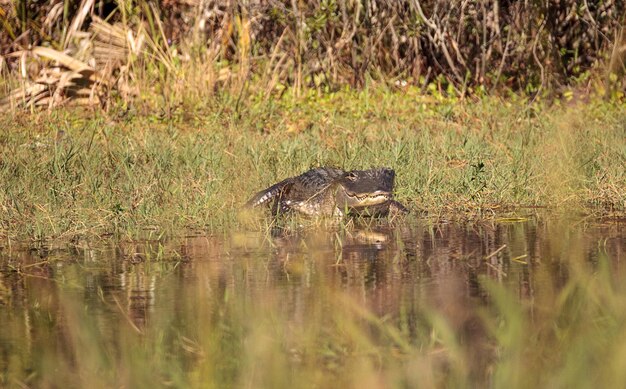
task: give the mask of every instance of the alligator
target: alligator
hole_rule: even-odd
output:
[[[293,211],[308,216],[329,216],[342,217],[346,215],[369,217],[382,217],[398,215],[408,212],[407,208],[393,199],[393,189],[395,177],[395,171],[389,168],[378,168],[366,170],[356,170],[346,171],[332,167],[316,167],[298,176],[288,178],[273,185],[257,193],[246,203],[245,207],[254,207],[269,205],[274,215],[285,214]]]

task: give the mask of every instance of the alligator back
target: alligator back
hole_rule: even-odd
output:
[[[291,204],[309,199],[325,189],[337,179],[344,176],[346,172],[340,169],[327,167],[317,167],[310,170],[298,176],[288,178],[269,187],[255,194],[245,205],[247,207],[256,207],[269,204],[274,201],[275,208],[281,211],[285,211]]]
[[[326,189],[338,179],[345,176],[346,172],[340,169],[327,167],[317,167],[319,168],[314,168],[298,176],[293,178],[293,183],[284,194],[293,202],[298,201],[304,201],[314,197]]]

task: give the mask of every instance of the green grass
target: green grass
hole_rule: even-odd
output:
[[[470,103],[421,96],[416,89],[397,94],[379,88],[362,91],[265,102],[250,100],[240,104],[223,97],[191,111],[178,110],[138,115],[130,111],[101,114],[65,110],[46,113],[4,115],[0,124],[6,130],[0,134],[0,234],[8,237],[33,239],[130,234],[146,229],[166,233],[183,229],[221,230],[239,226],[237,211],[249,195],[287,176],[298,174],[315,165],[333,165],[349,169],[383,165],[397,169],[397,198],[416,211],[426,211],[430,217],[483,218],[529,206],[547,207],[553,210],[607,216],[622,216],[626,208],[626,115],[621,105],[602,103],[571,107],[528,105],[525,101],[488,98]]]

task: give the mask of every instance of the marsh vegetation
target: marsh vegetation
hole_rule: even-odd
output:
[[[0,16],[0,330],[0,387],[492,387],[497,388],[623,386],[626,369],[626,300],[624,263],[626,200],[626,112],[624,108],[624,65],[623,2],[376,1],[164,1],[52,0],[45,2],[1,1]],[[387,166],[396,170],[395,197],[412,212],[395,220],[347,219],[337,222],[292,218],[276,221],[261,212],[241,212],[241,207],[254,192],[317,165],[354,169]]]
[[[242,220],[236,217],[240,207],[252,193],[313,166],[333,165],[348,169],[390,165],[397,173],[396,196],[418,215],[435,220],[442,218],[459,220],[489,218],[531,208],[546,208],[553,212],[586,216],[623,217],[626,198],[625,114],[621,107],[602,104],[573,108],[556,106],[539,110],[491,99],[471,104],[414,105],[415,96],[366,91],[345,94],[292,106],[275,106],[266,112],[252,112],[238,119],[227,113],[175,121],[140,116],[117,120],[97,113],[80,116],[70,112],[21,116],[5,116],[2,125],[13,130],[1,133],[0,196],[0,233],[6,238],[45,239],[111,235],[133,236],[145,229],[156,229],[160,233],[190,229],[213,231],[242,226]]]
[[[67,111],[3,118],[13,130],[2,133],[1,179],[0,320],[4,328],[0,337],[0,384],[13,387],[81,386],[267,387],[326,386],[417,387],[466,386],[520,387],[583,387],[600,382],[609,387],[623,382],[625,299],[622,265],[625,239],[621,217],[624,213],[624,111],[610,104],[535,109],[491,99],[472,104],[412,105],[416,96],[369,91],[339,95],[238,118],[227,113],[175,120],[141,116],[119,118]],[[281,230],[262,215],[239,215],[240,206],[258,189],[319,164],[356,168],[385,165],[397,170],[396,196],[413,211],[403,220],[347,222],[325,228],[292,224]]]

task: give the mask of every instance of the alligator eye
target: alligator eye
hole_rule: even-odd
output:
[[[351,172],[349,172],[346,176],[347,179],[351,181],[355,181],[357,179],[357,175],[355,173]]]

